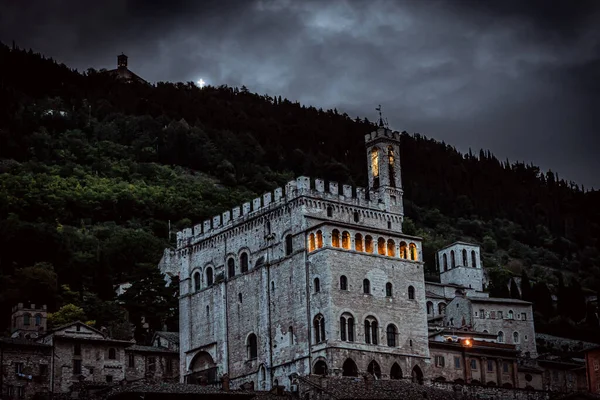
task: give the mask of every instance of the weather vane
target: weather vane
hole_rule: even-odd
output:
[[[376,108],[376,112],[377,110],[379,114],[379,126],[388,128],[387,118],[384,122],[384,120],[382,116],[382,112],[381,105],[377,105],[379,106]]]

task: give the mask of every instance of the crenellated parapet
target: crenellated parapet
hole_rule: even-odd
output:
[[[397,131],[393,131],[383,127],[381,127],[376,130],[372,132],[365,135],[365,143],[369,143],[381,139],[381,140],[390,141],[390,140],[400,142],[401,133]]]
[[[367,190],[363,187],[354,187],[350,185],[340,185],[336,182],[301,176],[294,180],[289,182],[282,188],[277,188],[272,192],[268,192],[263,195],[230,210],[226,211],[190,228],[185,229],[177,233],[177,248],[182,248],[199,242],[233,227],[244,223],[251,219],[267,214],[275,209],[290,203],[301,197],[310,197],[368,209],[381,210],[379,202],[375,199],[367,199]]]

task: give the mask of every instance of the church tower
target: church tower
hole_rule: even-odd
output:
[[[400,133],[389,129],[380,117],[379,127],[373,132],[365,136],[365,142],[367,155],[368,179],[369,191],[370,199],[379,203],[381,209],[391,213],[403,215],[403,193],[401,177],[401,167],[399,154],[400,146]]]
[[[120,55],[118,55],[117,60],[117,64],[118,68],[121,68],[126,69],[128,64],[128,57],[124,54],[123,53]]]

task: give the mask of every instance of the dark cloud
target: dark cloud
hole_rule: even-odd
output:
[[[376,105],[381,103],[393,128],[422,133],[454,145],[461,150],[489,148],[500,158],[528,161],[558,172],[562,177],[600,188],[600,159],[595,153],[600,147],[599,135],[600,77],[599,3],[593,0],[567,1],[545,0],[370,1],[355,0],[339,1],[180,1],[109,0],[105,1],[36,1],[10,3],[0,15],[0,41],[16,40],[19,45],[35,49],[77,68],[112,68],[121,50],[130,56],[130,68],[149,80],[191,81],[202,78],[212,84],[244,85],[260,93],[278,94],[300,102],[374,119]]]

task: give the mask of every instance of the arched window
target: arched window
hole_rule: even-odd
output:
[[[401,379],[402,377],[402,371],[398,363],[396,361],[392,366],[390,373],[390,379]]]
[[[356,364],[352,359],[348,358],[344,363],[342,369],[342,375],[344,376],[348,376],[357,377],[358,375],[358,369]]]
[[[35,317],[35,326],[38,326],[38,328],[41,324],[42,319],[42,315],[40,314],[36,314]]]
[[[365,238],[365,251],[368,253],[373,253],[373,240],[371,236],[370,235],[366,235]]]
[[[388,160],[389,176],[390,185],[391,187],[395,187],[396,186],[395,181],[395,172],[394,165],[395,159],[394,150],[392,146],[388,146],[387,153]]]
[[[320,343],[324,341],[325,341],[325,320],[323,316],[324,315],[319,314],[314,318],[313,323],[314,333],[315,343]]]
[[[345,341],[354,342],[354,319],[351,313],[344,313],[340,318],[340,340]]]
[[[351,240],[350,241],[350,236],[349,232],[345,231],[342,234],[342,247],[349,250],[351,246],[350,244]]]
[[[454,269],[456,265],[455,262],[455,255],[454,250],[451,250],[451,268]]]
[[[378,254],[381,255],[386,255],[386,242],[384,238],[380,237],[378,240]]]
[[[23,323],[25,326],[29,326],[30,324],[31,314],[27,313],[26,312],[23,316]]]
[[[316,247],[315,242],[315,236],[312,232],[309,236],[308,243],[308,251],[310,252],[314,251]]]
[[[428,301],[426,305],[427,309],[427,314],[429,317],[433,317],[434,315],[434,306],[432,302],[430,301]]]
[[[387,244],[387,255],[391,257],[394,257],[395,255],[395,243],[392,239],[388,239]]]
[[[371,169],[372,175],[374,179],[373,185],[374,189],[379,187],[379,153],[378,148],[374,147],[371,151]]]
[[[338,230],[336,229],[335,228],[332,232],[332,246],[338,248],[340,247],[340,234]]]
[[[265,236],[267,236],[271,234],[271,226],[270,221],[266,221],[265,224]]]
[[[443,267],[444,271],[448,271],[448,263],[447,256],[444,252],[443,257]]]
[[[518,332],[514,332],[513,335],[513,340],[514,344],[518,344],[520,343],[520,339],[519,334]]]
[[[322,232],[323,231],[319,230],[316,235],[316,244],[317,248],[322,248],[323,246],[323,237]]]
[[[365,320],[364,325],[365,343],[377,345],[378,343],[378,323],[376,319],[372,316],[368,316]]]
[[[363,293],[366,294],[370,294],[370,281],[368,279],[364,279],[363,282]]]
[[[257,358],[258,349],[257,348],[257,336],[253,333],[252,333],[248,336],[246,345],[247,347],[247,357],[249,360],[253,360]]]
[[[446,305],[447,304],[443,303],[444,302],[438,304],[438,311],[439,315],[445,315]]]
[[[108,358],[112,360],[115,360],[116,358],[116,349],[114,348],[109,348]]]
[[[396,347],[396,343],[397,331],[396,325],[390,324],[387,327],[386,331],[387,339],[387,345],[390,347]]]
[[[248,263],[249,265],[248,258],[248,254],[245,252],[243,252],[240,257],[240,261],[241,273],[244,273],[248,271]]]
[[[213,283],[213,272],[212,268],[208,267],[206,270],[206,278],[207,286],[211,286]]]
[[[381,379],[381,372],[379,364],[374,360],[368,365],[368,367],[367,372],[376,377],[376,379]]]
[[[294,335],[293,328],[291,325],[288,329],[289,343],[291,345],[295,344],[294,343]]]
[[[471,263],[473,268],[477,268],[477,261],[476,254],[474,250],[472,250],[471,253]]]
[[[229,278],[231,278],[235,276],[235,261],[233,258],[229,258],[227,262],[228,268],[228,274]]]
[[[340,277],[340,290],[348,290],[348,286],[347,277],[343,275],[341,276]]]
[[[418,261],[418,257],[417,248],[415,244],[414,243],[410,243],[409,248],[410,255],[410,259],[414,261]]]
[[[467,250],[465,249],[462,250],[463,265],[466,267],[468,267],[468,263]]]
[[[513,310],[509,310],[508,315],[508,319],[512,319],[510,320],[514,319],[514,314]]]
[[[408,259],[408,247],[406,243],[402,241],[401,243],[400,241],[400,258],[404,259]]]
[[[292,240],[292,236],[291,234],[287,234],[285,238],[285,250],[286,256],[287,256],[291,255],[293,251]]]
[[[332,217],[333,213],[333,210],[331,206],[327,206],[326,210],[327,212],[327,217]]]
[[[500,332],[499,330],[497,339],[498,343],[504,343],[504,334],[501,330]]]
[[[392,297],[393,293],[392,288],[392,283],[388,282],[386,284],[386,297]]]
[[[410,300],[414,300],[415,298],[415,290],[413,286],[409,286],[408,289],[408,297]]]
[[[316,375],[320,375],[322,376],[327,375],[327,365],[325,361],[324,360],[320,360],[316,362],[313,368],[313,373]]]
[[[201,284],[200,274],[199,272],[195,272],[193,276],[194,290],[196,292],[200,290]]]
[[[315,293],[321,292],[320,291],[320,282],[319,278],[314,278],[314,289]]]
[[[363,252],[364,251],[363,242],[363,238],[361,234],[359,233],[358,232],[355,236],[355,250],[359,252]]]

